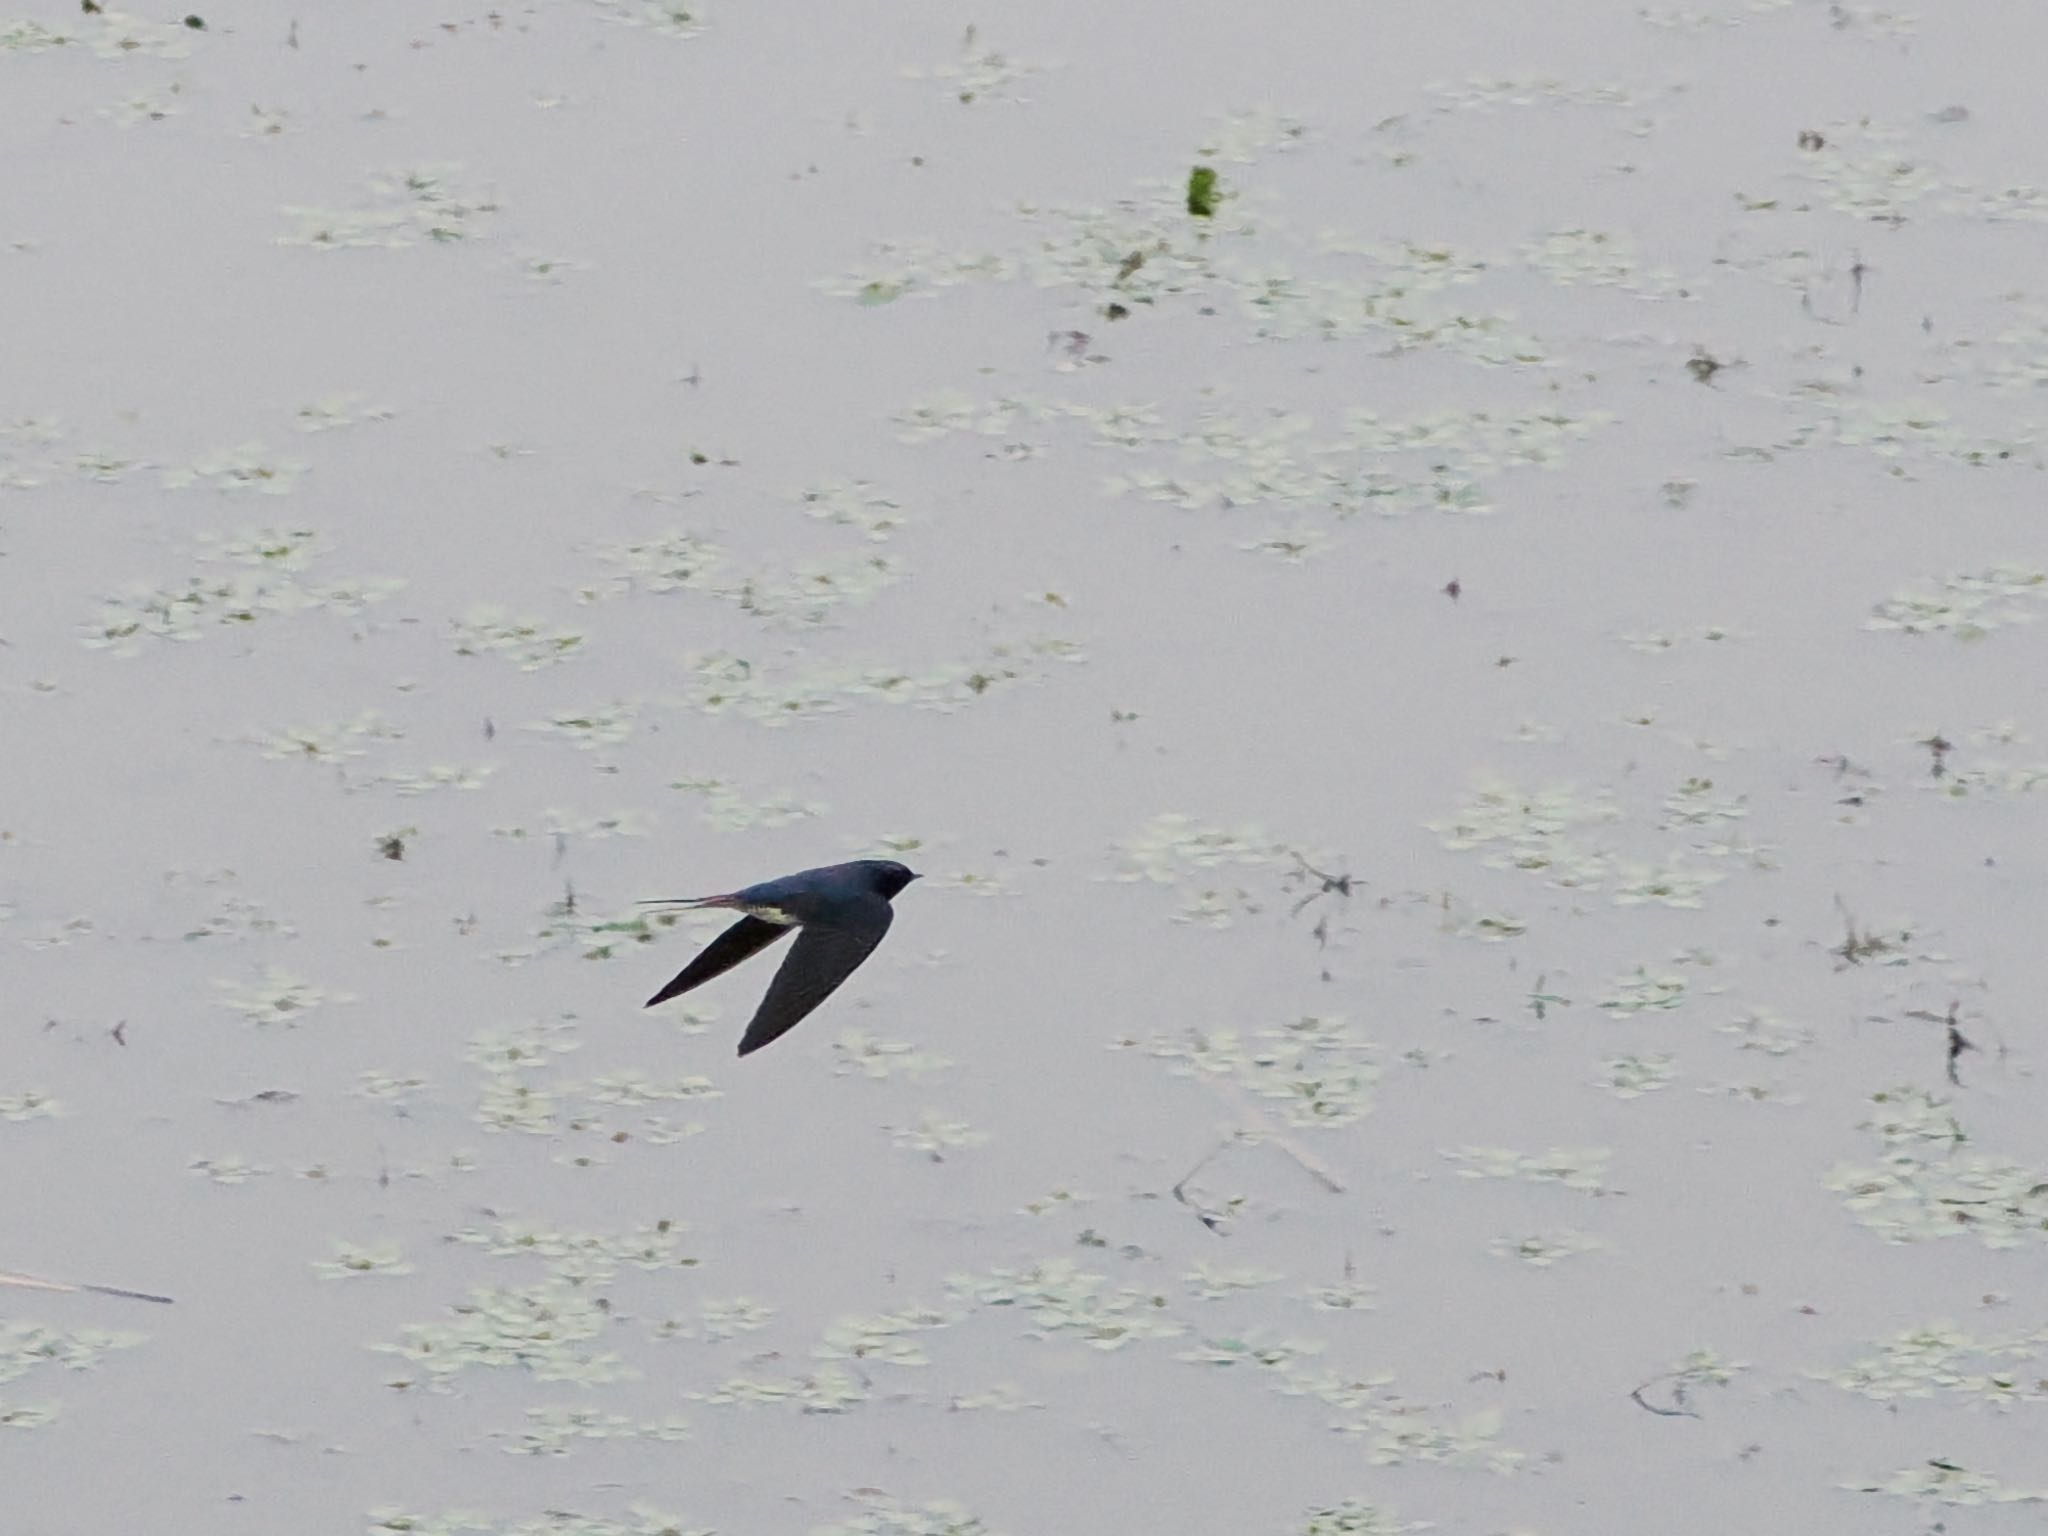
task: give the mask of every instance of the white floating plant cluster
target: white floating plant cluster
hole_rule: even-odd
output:
[[[2036,567],[2005,564],[1966,574],[1953,574],[1916,589],[1905,590],[1875,606],[1865,629],[1913,634],[1943,633],[1961,640],[1979,640],[1996,628],[2033,622],[2048,599],[2048,572]]]
[[[218,627],[253,624],[272,616],[324,611],[352,616],[400,591],[406,583],[398,578],[353,579],[322,584],[306,581],[303,575],[319,547],[316,534],[307,529],[259,529],[203,547],[197,558],[200,570],[180,580],[161,585],[135,584],[104,600],[99,614],[84,626],[83,644],[124,656],[136,655],[152,640],[195,641]]]
[[[277,243],[325,249],[363,247],[400,249],[425,241],[448,244],[478,237],[499,207],[493,195],[460,181],[461,166],[449,164],[430,164],[373,174],[355,206],[344,210],[292,205],[283,210],[289,226]]]
[[[1902,1243],[1971,1236],[1988,1248],[2011,1249],[2048,1242],[2048,1171],[2010,1158],[1968,1149],[1968,1140],[1947,1099],[1914,1087],[1901,1087],[1874,1096],[1876,1112],[1866,1126],[1878,1136],[1884,1153],[1877,1164],[1839,1164],[1826,1178],[1827,1187],[1839,1194],[1856,1220],[1890,1242]]]

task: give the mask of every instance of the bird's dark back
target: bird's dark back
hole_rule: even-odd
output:
[[[804,922],[811,914],[827,912],[836,904],[867,896],[893,897],[918,876],[898,862],[887,860],[861,860],[807,870],[748,887],[734,894],[746,904],[778,907]]]

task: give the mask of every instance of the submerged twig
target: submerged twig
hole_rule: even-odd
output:
[[[1233,1082],[1212,1085],[1228,1096],[1244,1122],[1235,1134],[1235,1139],[1248,1139],[1248,1133],[1272,1143],[1288,1154],[1295,1162],[1332,1193],[1344,1193],[1346,1186],[1329,1165],[1313,1153],[1295,1137],[1277,1128],[1266,1114]]]
[[[167,1296],[129,1289],[92,1284],[52,1281],[22,1274],[0,1273],[0,1285],[67,1293],[91,1293],[162,1304],[171,1304],[174,1299]]]
[[[1943,1027],[1946,1033],[1946,1075],[1951,1084],[1960,1087],[1959,1059],[1966,1052],[1981,1051],[1981,1047],[1962,1033],[1959,1026],[1960,1000],[1952,999],[1945,1014],[1937,1014],[1927,1010],[1908,1010],[1904,1017],[1934,1023]],[[1999,1049],[2000,1056],[2005,1055],[2002,1044]]]
[[[1226,1138],[1195,1163],[1172,1188],[1171,1193],[1175,1200],[1187,1206],[1210,1231],[1221,1235],[1222,1215],[1198,1204],[1187,1195],[1187,1187],[1199,1172],[1237,1140],[1234,1135]]]
[[[1645,1410],[1660,1416],[1685,1416],[1699,1418],[1697,1411],[1685,1405],[1684,1383],[1681,1378],[1673,1388],[1673,1400],[1680,1406],[1660,1407],[1647,1401],[1642,1394],[1657,1382],[1673,1379],[1669,1377],[1658,1377],[1631,1390],[1629,1397]]]

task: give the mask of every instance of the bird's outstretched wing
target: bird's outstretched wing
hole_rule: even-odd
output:
[[[729,970],[793,930],[788,926],[748,916],[728,928],[693,958],[691,962],[644,1005],[650,1007],[687,992]]]
[[[780,967],[739,1045],[737,1054],[744,1056],[778,1039],[819,1005],[865,960],[886,934],[894,914],[888,899],[871,895],[860,898],[830,920],[805,923],[792,950]]]

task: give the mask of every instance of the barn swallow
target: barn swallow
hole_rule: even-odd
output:
[[[746,915],[716,938],[645,1004],[652,1007],[717,977],[797,928],[803,930],[777,973],[740,1042],[737,1053],[742,1057],[776,1040],[816,1008],[867,958],[888,931],[893,915],[891,899],[920,875],[890,860],[861,860],[803,871],[726,894],[643,904],[741,910]]]

